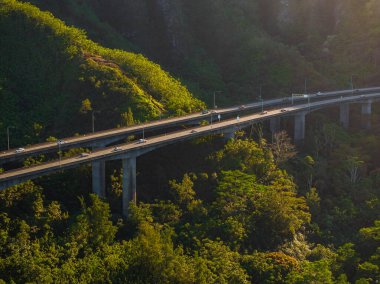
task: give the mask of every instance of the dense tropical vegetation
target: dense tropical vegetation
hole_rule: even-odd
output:
[[[239,131],[228,142],[221,136],[203,137],[138,157],[138,204],[131,204],[129,217],[122,216],[120,203],[122,170],[119,160],[107,163],[107,200],[91,194],[91,166],[86,165],[15,186],[0,192],[0,283],[372,283],[380,282],[380,128],[376,106],[371,129],[361,127],[357,108],[353,105],[351,113],[351,128],[346,130],[336,124],[335,113],[319,111],[308,117],[307,137],[303,146],[295,147],[285,131],[270,135],[263,124]],[[255,99],[261,93],[263,97],[280,96],[304,89],[305,76],[308,90],[318,90],[377,84],[380,73],[378,68],[380,4],[375,0],[317,0],[295,1],[258,0],[252,1],[197,0],[191,1],[104,0],[32,1],[0,0],[0,137],[6,137],[7,127],[12,133],[12,147],[90,131],[93,114],[97,130],[136,123],[196,111],[212,103],[212,93],[217,92],[218,104],[230,104]],[[27,166],[41,161],[46,157],[32,157],[23,162]],[[175,78],[147,58],[155,60],[180,79]],[[75,155],[82,150],[72,149],[65,156]],[[5,149],[6,141],[1,140],[0,147]]]
[[[329,142],[318,148],[314,145],[298,155],[292,147],[284,146],[281,151],[274,151],[278,145],[276,139],[282,139],[281,145],[288,144],[286,134],[280,133],[270,144],[264,138],[254,141],[241,131],[237,137],[224,144],[223,139],[216,137],[197,140],[143,158],[139,181],[140,203],[132,208],[127,220],[120,216],[120,205],[116,202],[101,200],[87,191],[88,184],[76,188],[75,183],[90,175],[85,166],[77,175],[70,174],[73,185],[63,185],[61,174],[10,188],[0,193],[1,210],[1,245],[0,278],[7,282],[60,282],[189,283],[369,283],[380,280],[379,265],[379,224],[378,215],[380,194],[379,189],[378,155],[368,155],[380,137],[363,132],[359,135],[347,132],[326,120],[316,134],[310,130],[310,137],[333,142],[335,146],[330,148]],[[182,154],[191,172],[175,169],[173,164],[162,165],[161,170],[169,176],[179,176],[165,184],[154,186],[158,179],[153,169],[159,160],[190,148],[206,155],[199,157],[190,154]],[[108,195],[118,196],[117,174]],[[352,167],[358,167],[357,179],[352,178]],[[210,145],[216,146],[219,150],[211,150]]]
[[[96,126],[98,130],[140,121],[155,119],[164,116],[188,113],[202,108],[203,103],[193,97],[187,89],[177,80],[141,55],[123,51],[104,48],[87,39],[83,31],[73,27],[69,27],[49,13],[41,11],[32,5],[10,0],[3,0],[0,7],[1,58],[0,67],[0,123],[0,133],[5,136],[6,126],[14,126],[14,144],[34,143],[51,135],[60,136],[91,131],[91,114],[94,110],[97,121]],[[87,102],[87,107],[82,109],[82,101]],[[0,144],[5,146],[4,141]],[[130,119],[125,118],[131,115]]]
[[[287,95],[292,92],[298,93],[304,90],[304,81],[307,80],[307,90],[312,91],[336,88],[349,88],[352,74],[354,86],[376,85],[380,75],[378,68],[380,45],[378,33],[379,2],[375,0],[304,0],[249,0],[237,1],[215,0],[177,0],[173,1],[161,0],[114,0],[111,5],[108,0],[86,0],[50,1],[32,0],[31,2],[52,12],[59,17],[86,30],[91,38],[108,46],[142,52],[185,80],[189,88],[206,102],[211,104],[213,91],[223,91],[218,94],[219,104],[256,99],[262,89],[263,97]]]

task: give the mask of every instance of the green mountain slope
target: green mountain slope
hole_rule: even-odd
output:
[[[60,18],[86,30],[91,38],[108,46],[131,50],[137,49],[167,68],[178,76],[189,81],[188,86],[206,102],[212,105],[213,91],[220,90],[218,105],[254,99],[260,94],[260,88],[264,98],[287,95],[292,92],[300,92],[304,90],[306,78],[308,92],[315,92],[321,90],[351,87],[350,80],[352,74],[355,87],[377,85],[379,76],[378,65],[379,60],[378,23],[380,12],[378,1],[374,0],[304,0],[245,0],[237,1],[215,0],[138,0],[112,0],[81,0],[51,1],[31,0],[35,5],[52,12]]]
[[[119,50],[107,49],[89,40],[83,31],[65,25],[65,23],[55,18],[51,13],[43,12],[30,4],[11,0],[0,0],[0,7],[0,133],[4,138],[6,126],[14,126],[13,134],[14,144],[18,144],[17,138],[26,143],[31,143],[49,135],[59,135],[88,132],[91,128],[91,112],[81,113],[82,101],[89,100],[96,117],[96,129],[103,129],[125,124],[125,118],[129,108],[133,111],[134,121],[143,121],[157,118],[161,115],[178,115],[198,110],[203,107],[203,103],[193,97],[189,91],[177,80],[172,77],[158,65],[151,62],[141,55]]]

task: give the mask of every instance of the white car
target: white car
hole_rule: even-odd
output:
[[[15,151],[15,153],[21,153],[25,151],[25,149],[23,148],[17,148]]]
[[[120,147],[116,147],[111,151],[116,152],[120,151],[123,149]]]
[[[80,158],[87,157],[91,154],[90,153],[84,152],[79,155]]]
[[[147,140],[145,139],[140,139],[135,143],[139,144],[147,142]]]
[[[193,130],[190,131],[190,133],[196,133],[197,131],[193,129]]]
[[[57,145],[62,145],[66,143],[64,140],[58,140],[57,143]]]

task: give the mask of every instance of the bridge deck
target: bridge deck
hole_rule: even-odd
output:
[[[78,166],[78,165],[95,161],[104,160],[120,159],[129,155],[137,156],[141,154],[169,144],[190,139],[197,137],[234,130],[234,129],[247,126],[253,123],[276,117],[284,116],[298,113],[311,111],[325,107],[342,103],[380,99],[380,93],[375,94],[361,95],[348,97],[344,97],[315,102],[308,104],[296,105],[287,107],[285,111],[281,111],[281,108],[270,110],[263,114],[258,113],[241,117],[238,119],[231,119],[209,125],[197,127],[192,129],[183,130],[164,135],[149,138],[145,143],[126,143],[117,146],[122,150],[114,151],[114,147],[109,147],[92,152],[89,156],[83,157],[74,157],[63,159],[60,161],[57,160],[29,167],[22,168],[5,172],[0,175],[0,189],[5,187],[10,181],[19,180],[19,182],[57,171]]]
[[[193,121],[199,121],[206,118],[209,115],[203,115],[199,113],[178,117],[169,118],[129,127],[118,128],[72,137],[64,138],[65,144],[61,145],[60,148],[62,150],[75,147],[91,147],[97,144],[110,145],[106,141],[112,138],[123,137],[125,138],[130,135],[138,133],[142,133],[143,129],[146,131],[173,126]],[[24,152],[15,154],[15,149],[7,151],[0,152],[0,164],[5,162],[23,158],[30,156],[54,151],[58,151],[58,146],[56,142],[48,142],[44,143],[36,144],[26,147]],[[315,94],[310,96],[314,98],[322,99],[330,96],[349,95],[354,94],[356,90],[362,93],[380,91],[380,87],[375,87],[371,88],[366,88],[355,90],[345,90],[329,92],[323,92],[319,97]],[[292,98],[281,98],[279,99],[275,99],[263,101],[263,107],[274,106],[281,104],[285,101],[290,102]],[[217,110],[218,114],[223,115],[240,112],[241,108],[238,106],[231,107]],[[255,109],[261,107],[261,102],[256,102],[245,105],[245,110]],[[294,101],[300,101],[305,100],[305,98],[295,98]]]

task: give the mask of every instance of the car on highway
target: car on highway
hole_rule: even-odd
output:
[[[80,158],[87,157],[91,154],[90,153],[84,152],[79,155]]]
[[[361,98],[364,98],[366,96],[364,95],[360,95]]]
[[[319,90],[316,94],[316,96],[321,96],[322,94]]]
[[[244,105],[240,105],[239,108],[241,110],[243,110],[247,107]]]
[[[259,114],[264,115],[268,113],[267,111],[263,111]]]
[[[190,131],[190,133],[196,133],[197,131],[193,129],[193,130]]]
[[[117,152],[122,150],[122,148],[120,147],[114,147],[112,150],[112,152]]]
[[[281,109],[281,112],[286,112],[288,110],[284,109]]]
[[[144,138],[140,139],[135,143],[139,144],[147,142],[147,139],[142,139]]]
[[[57,143],[57,145],[62,145],[66,143],[66,141],[62,140],[58,140]]]
[[[25,151],[25,149],[23,148],[17,148],[15,151],[15,153],[21,153]]]
[[[203,110],[202,110],[201,114],[208,114],[209,112],[209,110],[205,109]]]

